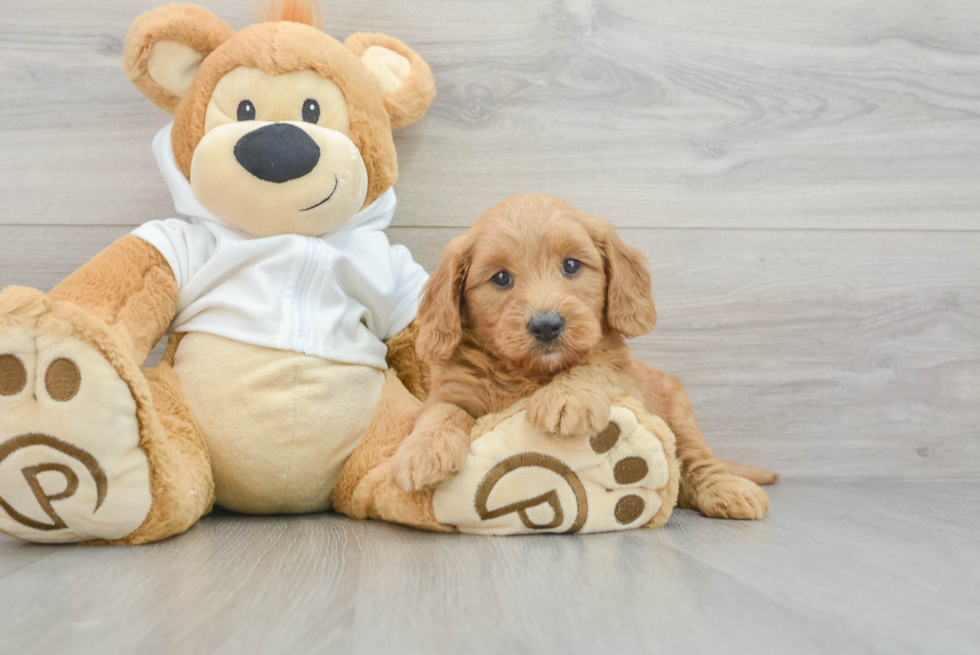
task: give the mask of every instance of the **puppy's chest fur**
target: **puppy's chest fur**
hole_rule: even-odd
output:
[[[643,398],[633,376],[632,358],[627,347],[600,348],[591,353],[587,361],[577,366],[547,374],[516,370],[479,347],[466,344],[460,347],[449,362],[433,369],[429,401],[450,403],[458,406],[475,418],[506,410],[518,401],[528,398],[542,387],[579,369],[588,368],[590,383],[605,386],[611,396],[626,394],[639,398]]]

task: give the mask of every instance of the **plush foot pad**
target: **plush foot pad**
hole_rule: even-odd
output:
[[[9,328],[0,331],[0,530],[12,536],[36,542],[60,543],[125,537],[140,526],[149,512],[151,500],[148,460],[140,448],[136,403],[129,388],[101,353],[77,338],[35,329]]]
[[[660,419],[648,416],[636,407],[613,406],[609,426],[589,439],[564,440],[538,432],[526,421],[523,410],[495,424],[472,443],[465,468],[456,477],[437,488],[433,500],[437,520],[456,527],[460,532],[490,534],[604,532],[665,523],[676,501],[678,472],[674,459],[674,436]]]

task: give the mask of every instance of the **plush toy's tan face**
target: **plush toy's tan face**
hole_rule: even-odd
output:
[[[213,214],[259,236],[278,233],[321,234],[340,226],[362,207],[367,193],[367,172],[359,150],[349,137],[350,121],[346,100],[337,85],[309,70],[274,76],[255,68],[239,67],[220,79],[207,106],[204,135],[194,152],[190,179],[195,196]]]
[[[435,95],[431,74],[422,59],[398,40],[381,34],[354,34],[343,45],[317,29],[296,23],[261,23],[237,33],[209,12],[193,5],[169,5],[139,17],[130,32],[124,66],[131,80],[158,106],[176,114],[171,142],[177,164],[188,178],[196,198],[211,214],[258,237],[286,234],[318,235],[338,228],[392,185],[398,173],[391,132],[422,117]]]

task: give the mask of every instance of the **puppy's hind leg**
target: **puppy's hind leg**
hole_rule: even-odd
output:
[[[769,510],[768,496],[752,479],[735,474],[732,464],[717,459],[706,442],[697,424],[693,407],[679,380],[637,360],[636,366],[637,376],[647,410],[664,418],[676,436],[678,457],[681,461],[681,479],[678,503],[682,508],[698,510],[707,517],[715,518],[761,520]],[[773,482],[779,475],[764,476],[765,470],[753,468],[753,476]]]
[[[773,484],[779,480],[779,474],[775,472],[760,468],[732,461],[723,460],[730,473],[747,479],[759,485],[764,486]]]

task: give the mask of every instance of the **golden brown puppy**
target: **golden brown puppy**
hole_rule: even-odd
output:
[[[469,434],[476,418],[503,410],[528,397],[526,418],[537,428],[561,438],[578,438],[602,430],[608,423],[612,397],[628,394],[642,400],[650,412],[662,417],[675,432],[682,469],[680,504],[718,518],[761,519],[768,510],[768,497],[756,483],[733,473],[733,469],[762,483],[773,482],[777,475],[757,469],[717,461],[699,431],[690,402],[678,380],[634,359],[624,339],[649,333],[657,322],[649,275],[641,252],[622,242],[611,222],[582,213],[564,201],[542,195],[522,194],[503,201],[483,215],[467,233],[453,240],[446,248],[439,267],[426,286],[419,311],[418,356],[432,364],[431,388],[423,414],[394,456],[391,467],[397,483],[408,491],[431,487],[447,479],[464,465],[469,445]]]

